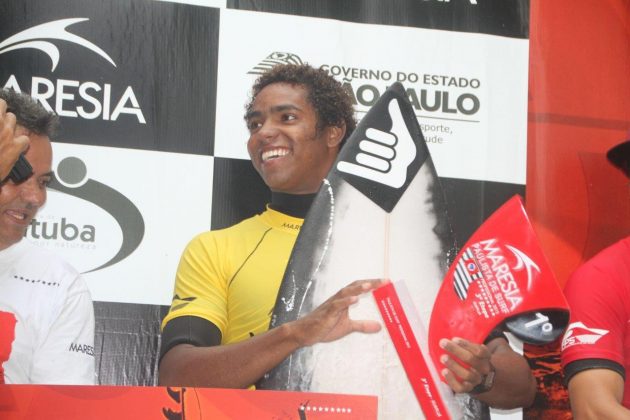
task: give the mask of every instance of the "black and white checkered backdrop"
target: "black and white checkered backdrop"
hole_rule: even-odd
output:
[[[198,5],[149,0],[11,0],[0,2],[0,84],[32,94],[61,117],[62,128],[54,140],[54,163],[57,175],[46,205],[27,232],[27,239],[59,252],[83,273],[95,301],[97,321],[96,352],[100,384],[150,385],[156,382],[159,323],[169,305],[178,258],[188,240],[201,231],[226,226],[262,210],[270,194],[248,161],[245,146],[247,138],[242,116],[248,90],[257,73],[276,62],[307,62],[327,69],[354,92],[358,118],[387,86],[398,79],[404,82],[417,113],[446,193],[453,227],[460,244],[506,199],[525,190],[529,0],[399,0],[395,2],[372,0],[268,0],[189,1]]]

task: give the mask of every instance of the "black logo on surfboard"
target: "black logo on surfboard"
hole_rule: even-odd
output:
[[[412,108],[406,97],[402,84],[397,83],[390,87],[364,118],[349,139],[340,154],[335,167],[341,177],[360,191],[385,211],[391,212],[422,165],[429,156],[429,153]]]

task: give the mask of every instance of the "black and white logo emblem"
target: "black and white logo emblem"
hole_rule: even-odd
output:
[[[261,75],[272,68],[276,65],[281,64],[290,64],[299,65],[303,64],[301,58],[297,55],[292,53],[286,52],[273,52],[251,69],[248,73],[249,74]]]
[[[424,163],[430,156],[412,107],[407,98],[402,84],[395,82],[380,98],[363,118],[343,147],[334,168],[345,181],[352,185],[386,212],[392,211]]]
[[[49,22],[32,27],[18,33],[0,42],[0,54],[19,49],[37,49],[47,54],[50,58],[52,62],[51,72],[55,70],[60,60],[60,53],[58,48],[50,40],[58,40],[65,41],[79,45],[92,51],[105,59],[115,67],[116,65],[109,55],[100,48],[91,42],[85,39],[66,31],[67,27],[76,23],[88,20],[88,18],[69,18]]]
[[[58,164],[56,174],[48,188],[86,201],[108,213],[120,227],[123,237],[118,250],[113,257],[97,266],[85,271],[86,273],[100,270],[118,263],[132,254],[142,242],[145,232],[145,223],[142,214],[133,202],[123,194],[108,185],[88,177],[86,164],[78,157],[66,157]],[[74,231],[73,237],[79,235],[79,229],[70,225],[64,228],[63,219],[60,228],[60,234],[63,239],[73,239],[66,237],[69,229]],[[44,233],[47,228],[44,221],[40,228]],[[30,230],[34,233],[37,222],[36,220]],[[92,241],[96,235],[94,227],[91,235]]]
[[[392,123],[392,127],[389,132],[370,127],[365,132],[365,138],[358,143],[361,151],[354,156],[354,162],[340,161],[336,167],[339,171],[357,176],[395,188],[403,187],[407,179],[407,169],[416,156],[416,147],[404,121],[400,107],[396,99],[392,99],[387,106]]]

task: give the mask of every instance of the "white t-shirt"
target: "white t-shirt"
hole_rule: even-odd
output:
[[[0,252],[0,383],[15,384],[95,384],[94,357],[94,313],[92,301],[86,285],[78,272],[67,263],[47,250],[35,246],[24,240]]]

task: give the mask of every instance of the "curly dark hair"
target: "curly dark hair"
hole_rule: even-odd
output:
[[[276,83],[285,83],[304,86],[308,93],[307,99],[316,111],[317,117],[317,129],[321,130],[329,126],[341,126],[345,123],[346,131],[340,145],[344,144],[347,139],[356,127],[352,99],[341,83],[336,80],[324,70],[315,68],[308,64],[281,64],[275,66],[263,74],[257,79],[252,87],[251,100],[246,105],[246,116],[250,112],[257,95],[267,86]]]
[[[0,99],[3,99],[7,104],[7,112],[13,113],[16,117],[17,124],[36,134],[50,137],[55,134],[59,121],[58,117],[53,113],[48,111],[39,103],[27,94],[17,92],[12,89],[0,89]]]

